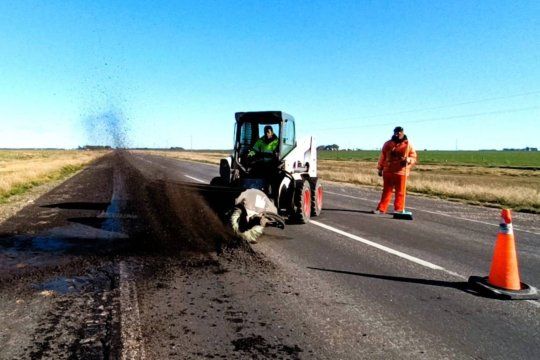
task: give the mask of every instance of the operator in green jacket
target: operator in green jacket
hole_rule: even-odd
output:
[[[256,155],[260,156],[260,157],[265,160],[271,161],[278,149],[279,143],[279,138],[275,135],[271,126],[268,125],[264,127],[264,135],[256,141],[252,149],[248,154],[248,157],[251,158],[255,157]]]

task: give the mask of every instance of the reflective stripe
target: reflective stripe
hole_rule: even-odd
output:
[[[512,223],[508,224],[502,223],[499,226],[499,233],[508,234],[513,234],[513,228]]]

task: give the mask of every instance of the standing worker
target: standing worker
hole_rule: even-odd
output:
[[[395,190],[394,213],[402,213],[405,209],[406,182],[410,169],[417,161],[417,154],[404,133],[404,129],[399,126],[394,129],[394,134],[391,139],[384,144],[381,153],[378,163],[378,175],[383,177],[383,190],[381,198],[376,210],[373,211],[374,214],[386,213],[389,204],[391,199],[393,190]]]

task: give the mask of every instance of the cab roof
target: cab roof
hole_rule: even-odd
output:
[[[284,112],[280,111],[260,111],[256,112],[239,112],[235,113],[235,117],[237,122],[248,122],[264,124],[279,124],[285,120],[293,120],[294,122],[294,117]]]

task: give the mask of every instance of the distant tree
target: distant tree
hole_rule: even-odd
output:
[[[90,145],[89,145],[86,145],[82,147],[80,146],[77,148],[80,150],[110,150],[111,148],[111,146]]]
[[[317,147],[317,150],[324,151],[338,151],[339,149],[339,145],[335,144],[331,144],[333,145],[321,145]]]
[[[334,151],[338,151],[339,149],[339,145],[335,144],[331,144],[333,145],[327,145],[325,148],[325,150]]]
[[[519,149],[517,148],[503,148],[503,151],[528,151],[526,152],[533,151],[538,151],[538,148],[534,147],[526,147],[524,148]]]

